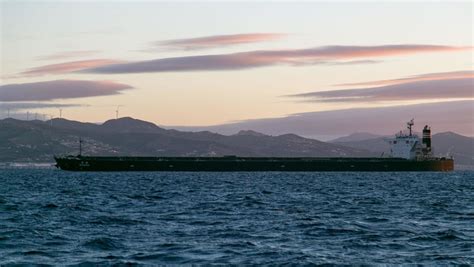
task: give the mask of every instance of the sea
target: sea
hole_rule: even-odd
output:
[[[360,172],[323,173],[250,172],[222,173],[115,172],[107,173],[67,172],[49,168],[27,169],[0,169],[0,265],[36,264],[55,265],[281,265],[343,264],[364,265],[420,264],[425,265],[474,265],[474,171],[459,171],[443,173],[366,173]]]

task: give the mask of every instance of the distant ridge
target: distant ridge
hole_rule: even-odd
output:
[[[240,131],[236,134],[234,135],[239,136],[240,134],[240,136],[244,135],[242,136],[268,136],[268,135],[261,133],[251,130],[242,130]]]
[[[153,123],[128,117],[123,118],[115,119],[108,120],[101,124],[97,124],[70,120],[57,118],[50,121],[44,122],[58,128],[71,130],[90,131],[95,132],[99,131],[122,132],[151,132],[166,131]]]
[[[45,123],[57,128],[72,130],[89,131],[96,131],[100,130],[100,125],[92,123],[74,121],[65,119],[63,118],[56,118],[49,121],[46,121]]]
[[[145,121],[128,117],[124,117],[117,119],[112,119],[107,121],[102,124],[102,128],[112,131],[123,132],[140,132],[144,133],[147,132],[149,133],[154,132],[152,133],[167,131],[150,122]]]
[[[172,126],[176,129],[189,131],[206,130],[223,134],[234,134],[243,129],[248,129],[271,135],[279,135],[285,133],[294,133],[304,137],[329,140],[355,132],[367,132],[391,136],[400,130],[400,126],[415,115],[416,129],[421,130],[425,123],[430,124],[434,132],[454,131],[469,136],[474,136],[472,115],[474,111],[474,100],[443,102],[382,107],[360,108],[353,108],[334,110],[299,113],[281,117],[253,119],[206,126]]]
[[[356,132],[346,136],[340,137],[330,141],[328,141],[332,143],[345,142],[349,142],[366,140],[381,137],[381,135],[374,134],[366,132]]]

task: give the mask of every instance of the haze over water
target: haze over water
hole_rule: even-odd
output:
[[[346,264],[414,263],[427,264],[474,264],[474,187],[473,172],[429,173],[137,173],[78,173],[39,169],[35,170],[0,170],[0,264],[11,263],[75,264],[88,263],[187,264],[283,264],[287,263]]]

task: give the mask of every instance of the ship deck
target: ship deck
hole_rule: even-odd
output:
[[[93,171],[447,171],[453,169],[453,161],[450,159],[438,158],[417,161],[400,158],[373,158],[315,157],[202,157],[100,157],[78,156],[68,156],[66,157],[56,157],[57,166],[64,170]]]

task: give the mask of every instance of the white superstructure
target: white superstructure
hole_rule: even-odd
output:
[[[426,125],[423,131],[423,143],[418,136],[412,132],[412,128],[414,124],[414,120],[412,118],[407,124],[408,133],[404,133],[401,131],[397,134],[395,139],[389,141],[391,147],[390,151],[391,153],[391,157],[398,158],[402,158],[412,160],[425,158],[431,156],[431,141],[427,142],[426,140],[431,139],[430,133],[430,129]]]

